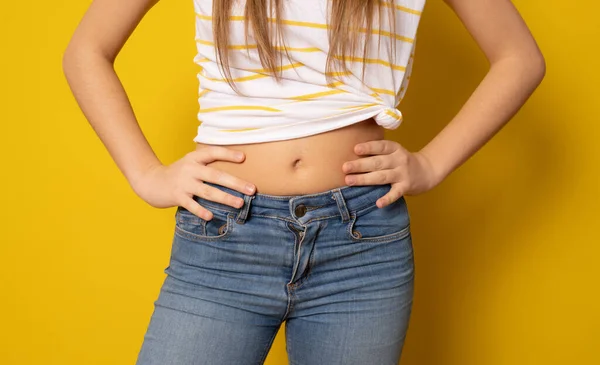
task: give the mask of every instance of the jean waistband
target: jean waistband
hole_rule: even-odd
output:
[[[209,182],[204,183],[244,200],[244,205],[240,208],[205,199],[194,195],[194,200],[206,208],[237,213],[236,222],[243,224],[249,215],[256,214],[268,215],[305,224],[309,221],[339,216],[343,222],[350,221],[350,212],[360,211],[371,206],[377,208],[375,202],[390,190],[392,184],[344,186],[316,193],[299,195],[270,195],[257,192],[251,196],[228,187]]]

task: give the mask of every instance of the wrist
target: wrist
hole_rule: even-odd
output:
[[[159,161],[155,162],[138,169],[133,173],[129,176],[128,180],[130,185],[134,191],[138,192],[141,186],[147,177],[154,171],[159,168],[164,167],[164,165]]]
[[[419,159],[428,172],[430,183],[429,189],[433,188],[443,181],[447,175],[446,171],[440,166],[439,162],[432,157],[426,150],[421,150],[415,153]]]

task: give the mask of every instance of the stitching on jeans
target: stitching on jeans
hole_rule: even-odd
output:
[[[289,200],[293,198],[302,197],[306,197],[317,196],[321,195],[326,196],[329,194],[331,194],[331,190],[328,191],[315,193],[311,194],[301,195],[273,195],[262,193],[257,193],[252,196],[259,197],[263,197],[276,200]]]
[[[290,200],[295,198],[304,197],[326,196],[331,195],[335,189],[333,189],[323,192],[319,192],[311,194],[291,195],[272,195],[261,193],[257,193],[258,196],[268,197],[268,198],[280,200]]]
[[[295,223],[295,220],[290,219],[282,216],[276,216],[257,214],[252,214],[252,216],[259,217],[271,218],[276,219],[284,220],[285,221]]]
[[[293,289],[293,287],[291,287],[286,284],[286,288],[288,300],[287,303],[286,311],[282,317],[281,320],[282,321],[286,320],[288,316],[291,312],[294,307],[294,303],[293,298],[295,295]]]
[[[397,232],[377,237],[365,237],[357,238],[352,234],[352,230],[357,217],[354,213],[353,215],[352,213],[350,222],[346,226],[346,231],[349,236],[354,242],[373,243],[385,243],[389,241],[398,240],[406,238],[410,233],[410,223],[404,228]]]
[[[314,247],[313,250],[310,255],[306,273],[307,274],[303,277],[302,277],[300,281],[292,285],[294,290],[299,288],[303,286],[304,284],[308,279],[312,272],[312,267],[314,263]]]
[[[302,287],[309,277],[312,271],[312,265],[314,262],[314,257],[313,252],[314,254],[314,247],[310,255],[306,273],[298,282],[294,283],[292,283],[292,289],[295,290],[301,287]]]
[[[354,235],[352,234],[353,226],[357,216],[353,213],[351,212],[350,216],[350,220],[346,226],[346,231],[349,236],[353,238],[354,238]]]
[[[259,217],[264,217],[269,218],[278,219],[293,223],[297,223],[297,221],[292,219],[287,218],[282,216],[275,216],[259,214],[252,214],[252,216]],[[337,217],[340,215],[336,213],[336,215],[317,217],[311,219],[304,223],[307,224],[314,221],[315,221],[327,219]]]
[[[181,237],[181,238],[189,240],[193,242],[196,241],[219,241],[224,239],[232,233],[234,224],[233,217],[233,213],[228,213],[226,217],[226,230],[223,234],[216,236],[199,235],[185,230],[176,224],[175,229],[175,234]],[[206,224],[206,220],[205,222],[202,224]],[[207,233],[204,231],[205,235]]]
[[[288,218],[283,216],[274,216],[266,214],[249,213],[248,215],[267,218],[277,219],[293,223],[298,223],[295,219]],[[351,214],[358,214],[360,215],[373,209],[377,208],[376,203],[370,203],[370,204],[363,206],[357,210],[350,211]],[[316,221],[328,219],[337,217],[342,216],[338,213],[333,215],[317,217],[308,220],[305,224]],[[238,213],[238,210],[230,209],[224,209],[213,206],[209,204],[206,204],[205,207],[209,207],[213,209],[219,210],[223,212]],[[189,215],[193,213],[191,213],[183,213]]]
[[[286,328],[286,351],[288,355],[288,358],[290,365],[294,362],[293,361],[290,357],[293,352],[292,351],[292,344],[291,337],[289,334],[289,333]],[[287,327],[288,324],[286,320],[286,327]]]
[[[293,225],[294,224],[287,224],[288,228],[294,232],[297,233],[298,233],[302,231],[296,229]]]
[[[307,208],[307,212],[308,211],[314,210],[319,208],[324,207],[331,205],[334,205],[332,204],[324,204],[326,205],[313,206],[309,206],[305,205],[305,207]]]
[[[225,213],[228,212],[232,212],[236,213],[240,211],[242,208],[236,208],[228,206],[227,207],[219,206],[214,205],[210,203],[200,202],[202,203],[197,202],[197,203],[206,208],[211,208]],[[186,209],[186,210],[184,214],[193,214]]]
[[[362,206],[351,211],[351,213],[353,213],[359,216],[363,214],[365,214],[377,208],[378,209],[383,209],[377,207],[376,202],[374,203],[370,203]],[[393,205],[397,203],[400,203],[405,206],[405,210],[406,208],[406,203],[404,197],[405,196],[402,196],[392,203],[392,205]]]
[[[304,224],[307,224],[311,222],[316,221],[323,220],[340,216],[339,214],[335,214],[335,215],[328,216],[316,217],[309,220]]]
[[[299,195],[274,195],[259,193],[254,194],[254,196],[259,197],[264,197],[277,200],[289,200],[295,198],[302,197],[325,196],[325,197],[334,193],[334,191],[339,191],[341,192],[349,190],[355,187],[355,186],[350,186],[346,185],[341,187],[335,188],[325,191],[315,193],[311,194]],[[385,186],[383,185],[371,185],[374,187]]]
[[[294,237],[294,251],[292,252],[296,252],[296,250],[298,242],[298,237],[296,233],[290,225],[289,222],[286,226],[292,233]]]
[[[197,225],[200,231],[201,232],[197,234],[202,236],[206,234],[206,220],[190,213],[190,214],[183,213],[179,210],[178,210],[175,217],[175,227],[180,226],[188,224]],[[182,231],[186,231],[183,228]]]
[[[325,197],[329,195],[335,200],[334,192],[337,191],[341,193],[344,197],[343,192],[354,186],[346,186],[338,188],[332,189],[325,192],[321,192],[312,194],[298,195],[272,195],[260,193],[257,193],[253,195],[249,195],[254,199],[260,196],[279,201],[283,200],[287,200],[303,198],[310,197],[318,197],[322,196]],[[232,212],[238,212],[244,207],[237,208],[225,205],[219,207],[212,204],[206,198],[198,197],[208,201],[201,203],[201,205],[210,207],[218,210]],[[366,207],[370,207],[371,205],[375,205],[375,203],[370,203],[356,208],[355,211],[360,211]],[[347,201],[352,199],[353,197],[348,198],[343,198]],[[372,185],[375,187],[379,187],[379,185]],[[399,199],[403,199],[402,195]],[[327,204],[323,206],[331,205]]]

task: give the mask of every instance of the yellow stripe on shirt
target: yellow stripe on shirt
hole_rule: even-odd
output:
[[[373,59],[367,58],[363,60],[363,58],[359,57],[351,57],[347,56],[345,57],[337,56],[333,56],[337,59],[343,59],[346,61],[363,63],[378,64],[385,65],[383,66],[389,67],[395,70],[404,71],[406,70],[406,67],[404,66],[395,65],[389,62],[379,59]]]
[[[353,109],[359,110],[361,109],[365,109],[374,106],[380,105],[381,104],[373,103],[368,103],[366,104],[359,105],[344,107],[340,108],[340,110]]]
[[[254,72],[258,73],[256,75],[252,75],[235,78],[232,79],[232,81],[237,82],[241,82],[259,79],[264,78],[271,77],[267,69],[250,69],[244,71]],[[301,63],[295,63],[293,64],[277,67],[275,71],[282,71],[287,70],[293,68],[305,66]],[[226,82],[227,80],[223,78],[214,78],[203,76],[208,80],[219,82]]]
[[[326,96],[344,93],[348,92],[343,90],[337,89],[334,90],[327,91],[295,96],[286,98],[286,99],[299,100],[309,100]]]
[[[386,94],[394,96],[396,96],[396,93],[392,90],[377,88],[372,88],[370,89],[380,94]]]

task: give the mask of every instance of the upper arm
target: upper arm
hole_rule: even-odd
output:
[[[65,52],[65,57],[68,53],[83,49],[99,52],[106,57],[113,61],[121,49],[142,19],[145,15],[159,0],[94,0],[91,4],[82,18],[74,32]]]
[[[447,5],[454,11],[490,62],[492,63],[503,58],[516,56],[525,57],[535,62],[544,62],[543,57],[530,31],[519,13],[510,0],[443,0]]]

